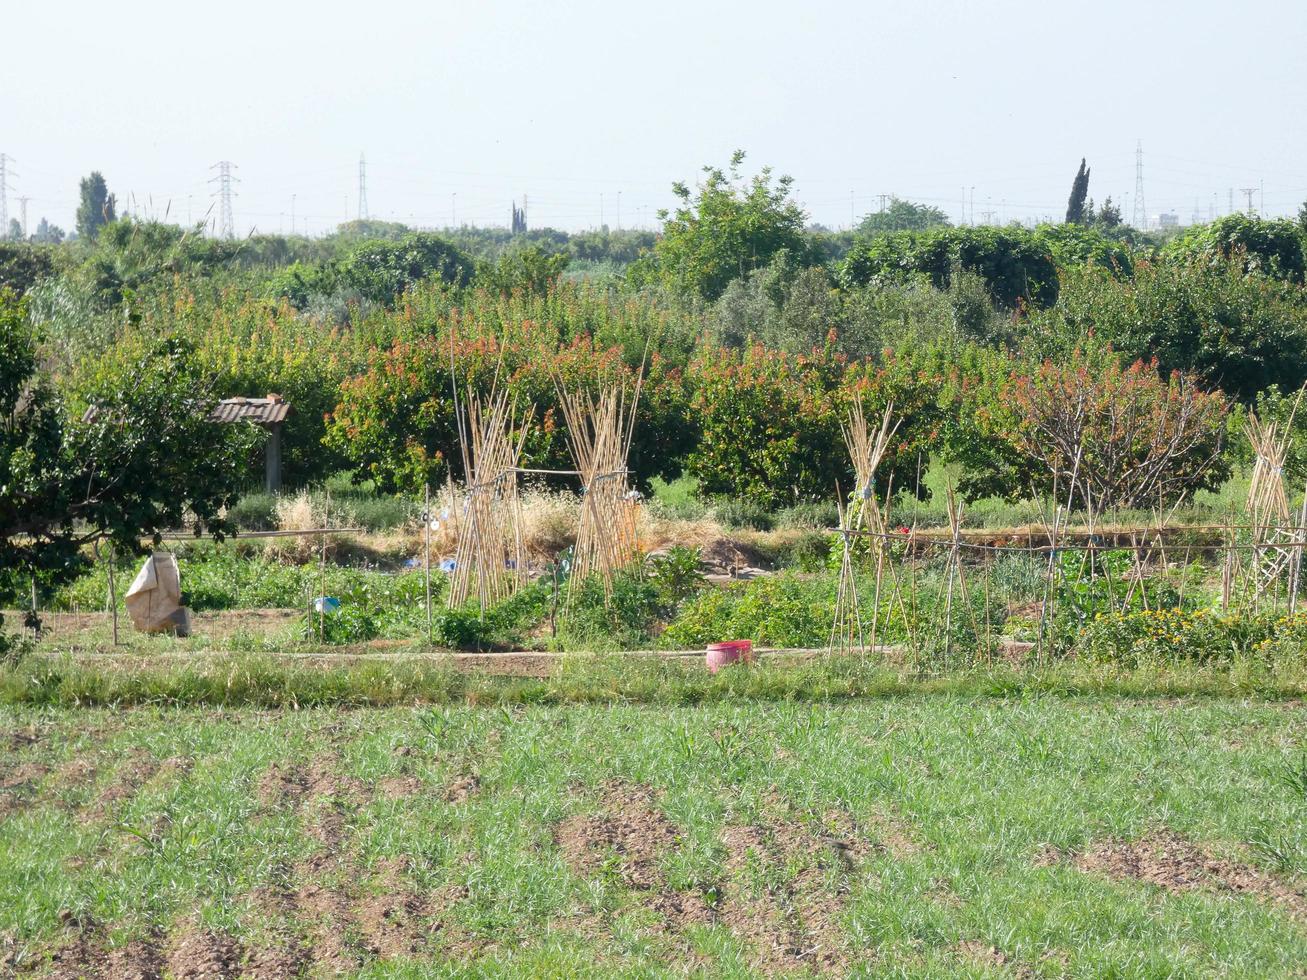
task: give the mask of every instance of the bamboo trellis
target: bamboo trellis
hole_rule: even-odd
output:
[[[643,377],[640,373],[631,389],[619,384],[602,389],[597,397],[589,392],[568,392],[559,381],[557,386],[573,457],[582,482],[580,514],[570,582],[583,581],[594,573],[600,574],[606,594],[611,594],[613,573],[637,559],[640,549],[639,535],[640,495],[629,487],[628,461]]]
[[[458,537],[448,599],[450,609],[462,605],[475,593],[483,613],[491,605],[512,595],[526,582],[527,571],[518,483],[519,464],[532,411],[518,423],[515,403],[503,392],[493,392],[484,400],[469,390],[460,421],[463,464],[467,482],[461,512],[457,517]]]
[[[1292,527],[1290,507],[1284,480],[1284,469],[1290,445],[1290,425],[1281,426],[1275,421],[1264,422],[1251,414],[1246,430],[1256,456],[1249,488],[1247,508],[1252,528],[1254,549],[1249,571],[1253,602],[1267,593],[1275,591],[1281,578],[1287,573],[1293,582],[1297,582],[1303,542],[1300,519],[1297,527]]]

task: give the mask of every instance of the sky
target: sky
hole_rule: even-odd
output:
[[[1146,213],[1223,214],[1248,202],[1271,215],[1294,214],[1307,195],[1307,4],[1285,0],[1038,2],[666,0],[655,3],[372,0],[351,3],[224,0],[220,3],[47,0],[4,5],[0,18],[6,40],[0,64],[0,151],[9,157],[7,208],[13,218],[26,195],[30,232],[43,215],[68,230],[74,225],[78,179],[99,169],[125,211],[181,222],[216,219],[214,163],[233,162],[237,233],[292,231],[321,234],[359,214],[359,160],[365,154],[368,216],[420,226],[508,225],[511,201],[526,198],[532,228],[657,227],[656,211],[673,205],[672,181],[695,181],[706,163],[724,167],[735,148],[746,150],[746,173],[767,166],[795,178],[795,195],[815,223],[846,228],[891,194],[936,205],[955,222],[1060,219],[1081,157],[1091,168],[1090,195],[1134,210],[1136,146],[1142,142]]]

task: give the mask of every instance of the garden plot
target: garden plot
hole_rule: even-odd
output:
[[[0,951],[5,971],[25,976],[253,976],[410,975],[465,972],[501,975],[843,975],[891,971],[927,975],[1291,975],[1307,957],[1307,744],[1307,713],[1299,702],[909,697],[836,706],[747,702],[689,707],[553,707],[265,711],[0,709],[0,850]]]

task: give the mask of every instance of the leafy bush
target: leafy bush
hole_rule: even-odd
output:
[[[769,507],[753,499],[736,497],[720,497],[713,500],[713,511],[718,521],[729,528],[745,528],[764,531],[771,530],[774,525],[773,515]]]
[[[564,649],[602,649],[607,650],[636,649],[650,644],[653,630],[659,621],[663,608],[663,596],[642,565],[618,571],[613,577],[610,596],[606,594],[600,576],[594,575],[582,582],[569,583],[559,623],[559,640]]]
[[[926,275],[936,288],[946,288],[955,269],[964,269],[979,274],[997,303],[1010,309],[1025,304],[1050,305],[1057,299],[1057,271],[1048,242],[1035,233],[1019,228],[937,228],[921,232],[898,232],[876,235],[857,242],[839,268],[839,280],[848,289],[883,279],[898,281],[914,275]]]
[[[1155,609],[1100,615],[1082,630],[1075,651],[1087,660],[1130,668],[1187,663],[1222,666],[1249,659],[1289,658],[1292,662],[1301,663],[1307,650],[1307,612],[1290,617],[1276,614],[1224,614],[1210,610]]]
[[[1307,271],[1302,232],[1296,223],[1287,219],[1266,219],[1239,214],[1231,214],[1206,224],[1193,226],[1171,241],[1163,248],[1162,255],[1183,265],[1196,259],[1220,267],[1231,261],[1239,262],[1244,269],[1301,284]]]
[[[776,527],[787,528],[823,530],[839,526],[838,505],[833,501],[803,501],[777,511],[774,515],[774,523]]]
[[[600,383],[633,384],[635,372],[625,361],[620,347],[601,348],[586,334],[564,344],[554,329],[520,321],[505,329],[509,336],[464,336],[395,341],[388,347],[370,352],[366,369],[342,383],[339,402],[328,419],[325,443],[356,467],[358,478],[372,480],[381,491],[419,492],[424,485],[441,483],[459,456],[449,360],[462,388],[487,393],[496,382],[517,400],[520,424],[528,407],[534,406],[524,445],[524,465],[553,469],[571,469],[573,465],[562,421],[555,375],[574,388],[589,389]],[[676,471],[690,433],[686,422],[680,375],[658,357],[651,358],[638,410],[637,426],[629,461],[638,483],[655,474]]]
[[[706,581],[700,569],[701,557],[698,549],[674,545],[665,555],[650,558],[646,563],[647,573],[655,588],[659,607],[663,615],[670,615],[686,600],[705,587]]]
[[[0,242],[0,289],[9,288],[19,295],[24,294],[39,282],[54,273],[56,249],[50,246],[8,242]]]
[[[697,481],[689,475],[682,475],[671,481],[655,476],[651,481],[651,495],[650,506],[658,515],[677,520],[694,521],[704,518],[708,513],[709,507],[699,498]]]
[[[724,589],[708,589],[690,602],[662,634],[662,646],[692,649],[713,642],[749,638],[760,645],[778,647],[821,647],[828,643],[834,611],[834,581],[829,578],[815,581],[782,574],[731,585]]]
[[[441,237],[427,233],[411,233],[397,240],[371,239],[354,244],[342,258],[317,265],[294,264],[279,274],[270,283],[271,295],[286,297],[298,310],[307,309],[315,298],[344,294],[387,306],[422,280],[434,277],[445,283],[459,285],[472,280],[473,265],[466,255]]]
[[[1115,508],[1147,505],[1218,485],[1229,475],[1228,463],[1222,456],[1227,402],[1221,394],[1202,391],[1192,379],[1175,372],[1168,378],[1159,377],[1156,363],[1137,362],[1123,369],[1111,349],[1076,349],[1071,359],[1058,365],[1048,361],[1031,371],[1015,375],[1005,389],[1003,402],[989,419],[997,431],[1005,431],[1016,449],[1040,464],[1039,487],[1074,488],[1081,504],[1105,512]]]
[[[1256,272],[1246,272],[1240,260],[1217,258],[1202,261],[1138,262],[1133,278],[1123,281],[1100,269],[1078,268],[1065,271],[1056,307],[1034,314],[1030,328],[1033,338],[1029,345],[1043,356],[1060,358],[1089,343],[1109,343],[1128,360],[1156,359],[1158,370],[1166,375],[1176,370],[1193,373],[1245,403],[1272,383],[1287,391],[1297,390],[1307,378],[1307,297],[1302,288]]]
[[[277,529],[277,498],[275,494],[263,492],[245,494],[228,512],[229,517],[239,530],[262,531]]]

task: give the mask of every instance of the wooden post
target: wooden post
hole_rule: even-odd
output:
[[[317,600],[319,615],[319,635],[320,643],[325,643],[325,611],[326,607],[325,596],[325,571],[327,536],[325,532],[321,537],[321,550],[319,576],[319,586]]]
[[[430,503],[430,490],[429,483],[425,485],[424,496],[424,522],[425,526],[424,535],[424,579],[428,644],[433,643],[433,625],[431,583],[431,541],[432,519]]]
[[[1298,543],[1292,563],[1292,569],[1289,602],[1289,616],[1296,615],[1297,600],[1301,582],[1304,557],[1303,553],[1307,543],[1304,539],[1307,527],[1307,486],[1305,486],[1302,510],[1299,517],[1298,527],[1294,534],[1295,542]]]
[[[108,589],[111,611],[113,646],[119,645],[119,637],[117,600],[113,551],[111,546],[108,553]]]

